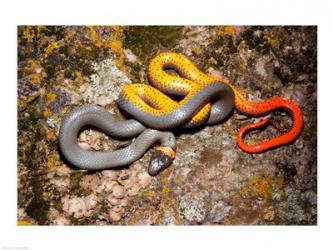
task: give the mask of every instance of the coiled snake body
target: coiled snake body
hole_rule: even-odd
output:
[[[263,102],[255,103],[246,100],[234,86],[226,79],[209,76],[200,71],[192,62],[182,55],[170,52],[161,53],[151,60],[148,66],[148,79],[153,86],[145,84],[130,84],[124,87],[118,98],[118,106],[136,119],[128,120],[118,120],[102,108],[87,105],[73,109],[64,119],[60,129],[59,140],[61,150],[65,157],[74,165],[83,169],[95,170],[99,169],[114,168],[127,165],[140,158],[151,146],[157,142],[161,144],[153,154],[148,170],[150,174],[154,175],[171,164],[175,156],[176,144],[173,133],[159,130],[169,130],[181,126],[187,128],[195,127],[205,124],[215,124],[226,118],[232,112],[235,103],[236,108],[244,113],[251,115],[261,115],[276,109],[283,109],[290,113],[293,119],[293,126],[288,132],[278,137],[268,140],[256,145],[247,145],[243,140],[248,131],[262,127],[269,123],[274,124],[269,118],[258,123],[245,126],[241,128],[237,140],[239,147],[243,150],[250,153],[257,153],[292,142],[298,137],[302,129],[303,123],[302,113],[297,105],[290,100],[280,97],[275,97]],[[92,152],[81,149],[77,144],[77,137],[80,130],[84,125],[92,125],[114,137],[126,139],[137,137],[133,143],[125,148],[110,152]],[[180,75],[172,75],[165,71],[170,68],[174,70]],[[182,99],[175,102],[174,98]]]

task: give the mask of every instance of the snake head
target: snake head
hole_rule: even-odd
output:
[[[176,154],[175,155],[175,151],[170,147],[158,146],[160,147],[157,147],[152,156],[150,162],[148,169],[149,174],[153,176],[157,175],[160,171],[170,166],[174,159]]]

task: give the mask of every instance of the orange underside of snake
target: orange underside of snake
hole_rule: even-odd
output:
[[[171,83],[176,84],[175,88],[185,93],[189,91],[187,82],[188,80],[193,81],[203,86],[215,81],[219,81],[227,84],[233,89],[235,96],[235,103],[236,109],[248,116],[258,116],[265,115],[275,110],[284,110],[292,119],[292,126],[288,131],[270,139],[265,140],[259,143],[252,145],[246,144],[244,140],[247,133],[253,130],[256,130],[270,124],[276,127],[275,122],[268,118],[255,123],[246,125],[240,128],[237,138],[238,146],[244,151],[248,153],[260,153],[270,149],[288,144],[296,140],[300,134],[303,128],[303,118],[302,111],[294,101],[282,97],[276,96],[261,102],[252,102],[245,98],[240,92],[227,78],[211,76],[206,74],[201,71],[188,59],[184,56],[173,52],[167,52],[159,54],[151,60],[148,66],[148,74],[151,80],[159,84],[162,89],[164,87]],[[169,65],[176,69],[181,76],[174,76],[169,74],[165,71],[165,67]]]

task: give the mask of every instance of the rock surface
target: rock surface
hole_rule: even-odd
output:
[[[317,225],[317,31],[315,27],[308,27],[194,26],[179,27],[53,26],[19,26],[18,31],[18,225],[117,225],[209,225],[214,224],[227,225],[254,224],[277,225]],[[177,155],[173,164],[154,178],[146,173],[152,150],[127,168],[94,172],[81,171],[69,164],[59,152],[58,145],[59,126],[63,117],[72,107],[90,103],[102,106],[116,116],[122,117],[115,102],[122,87],[132,82],[147,82],[146,67],[148,60],[157,52],[170,50],[187,55],[202,70],[211,74],[227,76],[249,99],[256,101],[279,95],[292,99],[298,103],[304,114],[305,125],[301,136],[295,143],[256,155],[250,155],[237,148],[236,139],[238,128],[257,119],[241,115],[237,111],[223,124],[208,126],[192,131],[175,131],[177,136]],[[81,133],[78,139],[81,147],[92,150],[112,150],[126,145],[131,141],[116,141],[101,132],[88,128]],[[249,135],[249,141],[260,141],[277,133],[270,128],[262,132]],[[287,127],[289,122],[283,112],[273,112],[272,116]]]

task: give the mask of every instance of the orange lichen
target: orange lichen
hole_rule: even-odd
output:
[[[58,161],[57,156],[54,154],[50,154],[52,155],[48,155],[50,156],[48,157],[46,166],[48,170],[49,169],[50,170],[55,168]]]
[[[52,131],[47,131],[46,136],[46,137],[48,141],[52,141],[54,138],[54,132]]]
[[[20,220],[18,221],[17,222],[17,226],[28,226],[35,225],[37,224],[33,221]]]
[[[57,96],[54,92],[49,92],[49,94],[48,92],[46,96],[47,98],[47,102],[50,103],[54,102],[56,100]]]
[[[46,118],[50,116],[51,114],[51,113],[50,109],[46,107],[43,113],[44,117]]]

